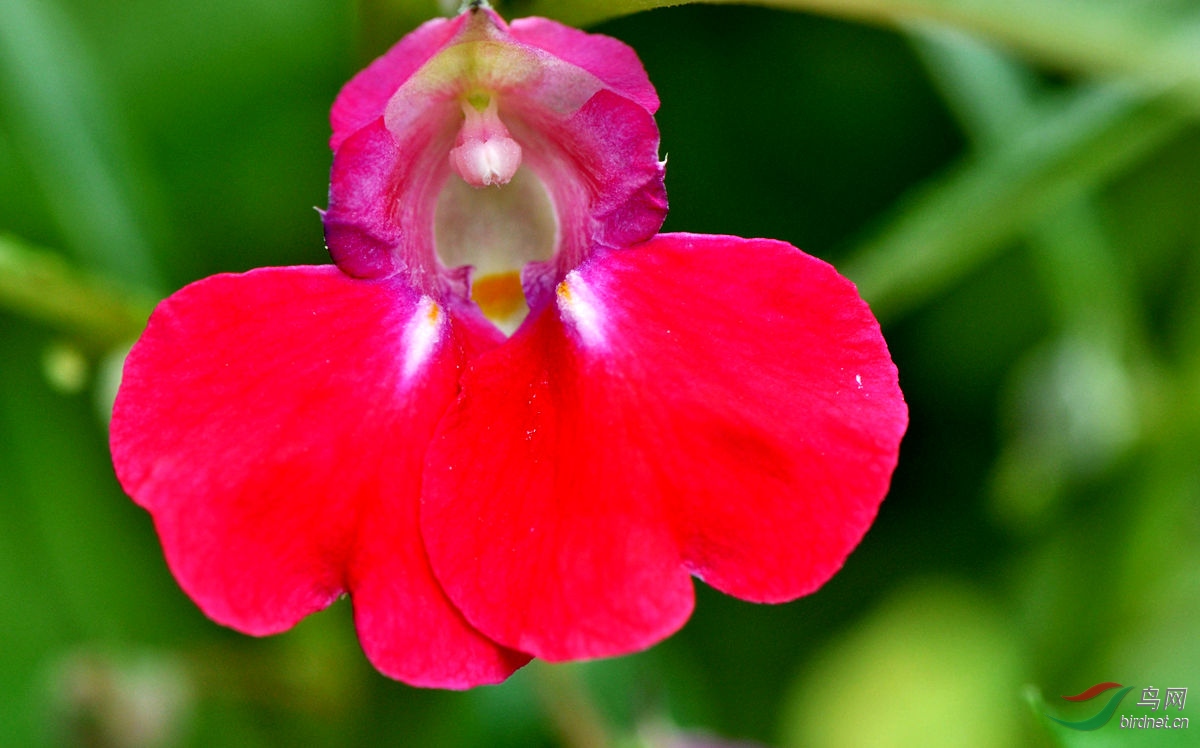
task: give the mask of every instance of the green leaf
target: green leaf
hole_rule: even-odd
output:
[[[160,231],[162,221],[153,216],[151,192],[141,188],[138,178],[142,162],[94,61],[69,18],[54,1],[0,0],[0,110],[5,113],[12,142],[26,159],[67,246],[88,266],[151,287],[159,282],[150,254],[151,235]]]

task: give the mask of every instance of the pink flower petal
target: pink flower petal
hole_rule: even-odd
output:
[[[626,44],[614,38],[598,34],[592,34],[539,17],[514,19],[510,26],[510,33],[515,40],[540,49],[562,60],[585,70],[600,79],[607,86],[617,93],[632,100],[652,114],[658,110],[659,99],[636,52]]]
[[[463,377],[463,395],[444,420],[430,450],[421,523],[433,569],[446,592],[471,623],[498,641],[550,660],[630,652],[648,646],[681,626],[693,603],[687,571],[730,594],[756,601],[785,601],[815,590],[835,572],[869,527],[890,480],[908,418],[894,369],[876,322],[852,285],[830,266],[778,241],[665,234],[637,247],[598,254],[558,287],[558,309],[550,308],[506,343],[472,361]]]
[[[523,272],[523,283],[530,308],[535,311],[553,299],[553,286],[596,249],[625,247],[651,238],[661,226],[667,212],[667,197],[664,184],[664,164],[658,160],[659,133],[652,116],[645,109],[610,91],[600,90],[566,120],[538,119],[530,128],[519,127],[516,131],[526,144],[527,159],[549,188],[559,216],[560,237],[556,255],[550,262],[528,264]]]
[[[331,267],[261,269],[242,275],[215,276],[185,288],[162,303],[128,358],[111,425],[111,445],[118,478],[133,498],[152,513],[169,565],[183,588],[215,621],[258,636],[281,631],[347,592],[353,596],[359,635],[367,654],[382,672],[414,684],[459,687],[502,680],[528,658],[496,646],[465,623],[435,583],[421,547],[417,521],[423,452],[436,423],[455,396],[462,347],[484,348],[495,341],[477,338],[475,324],[450,324],[448,312],[397,281],[355,281]]]
[[[348,82],[339,93],[331,111],[332,135],[329,147],[336,150],[349,135],[381,116],[388,101],[400,86],[434,55],[445,47],[460,31],[467,18],[465,14],[452,19],[439,18],[428,21],[406,36]]]
[[[558,227],[552,260],[524,268],[526,300],[534,311],[552,298],[553,285],[595,247],[616,247],[651,238],[661,225],[667,208],[662,165],[658,158],[659,135],[651,113],[659,101],[632,49],[613,39],[586,34],[542,19],[525,19],[513,31],[490,9],[465,12],[452,21],[430,22],[354,79],[340,95],[334,112],[335,146],[328,210],[324,215],[326,241],[336,264],[355,277],[379,277],[403,270],[422,291],[442,299],[448,294],[469,298],[469,282],[463,266],[446,266],[446,257],[464,260],[460,246],[439,253],[435,229],[439,202],[453,213],[470,212],[472,205],[449,205],[460,196],[459,179],[481,188],[503,190],[521,169],[534,176],[550,197]],[[543,207],[514,200],[510,208],[521,217]],[[466,253],[467,263],[485,265],[483,258]],[[476,254],[493,251],[490,247],[472,248]]]
[[[335,155],[331,172],[329,207],[323,214],[326,244],[337,267],[358,278],[376,278],[402,271],[423,291],[441,297],[439,268],[434,245],[434,220],[437,198],[450,168],[446,162],[455,132],[448,122],[434,117],[416,122],[400,144],[379,118],[348,138]]]

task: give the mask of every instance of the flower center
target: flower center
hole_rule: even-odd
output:
[[[496,97],[485,94],[471,94],[463,101],[464,123],[449,158],[453,171],[438,195],[434,218],[434,241],[439,260],[447,268],[473,266],[470,296],[487,318],[510,335],[528,315],[529,308],[522,285],[522,272],[527,265],[552,259],[558,244],[559,227],[552,201],[540,177],[527,166],[521,166],[521,147],[510,135],[498,116]]]

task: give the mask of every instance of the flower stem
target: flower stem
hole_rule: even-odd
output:
[[[0,306],[50,324],[79,338],[84,345],[103,351],[132,340],[141,332],[153,304],[147,295],[123,290],[101,278],[79,271],[52,252],[34,247],[11,235],[0,234]]]
[[[574,748],[608,748],[613,745],[608,728],[599,710],[589,695],[579,676],[579,667],[575,665],[553,664],[536,661],[529,666],[533,672],[535,693],[557,729],[564,745]]]

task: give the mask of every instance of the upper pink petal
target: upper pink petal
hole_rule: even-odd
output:
[[[511,36],[521,42],[541,49],[596,76],[615,92],[632,100],[652,114],[658,110],[659,99],[636,52],[626,44],[614,38],[598,34],[592,34],[539,17],[514,19],[510,26]]]
[[[398,281],[354,281],[332,267],[261,269],[242,275],[218,275],[187,287],[161,303],[128,358],[111,425],[111,446],[117,474],[126,491],[152,514],[170,566],[180,584],[208,615],[224,624],[255,635],[279,632],[348,591],[352,597],[364,650],[381,671],[410,683],[459,687],[502,680],[527,658],[499,647],[469,626],[447,600],[431,575],[418,533],[417,515],[424,450],[435,424],[456,394],[462,347],[486,347],[491,341],[457,339],[473,329],[452,324],[447,312]]]
[[[336,150],[349,135],[381,116],[388,101],[400,86],[434,55],[451,42],[461,29],[466,17],[462,15],[452,19],[439,18],[428,21],[407,35],[348,82],[339,93],[331,111],[332,133],[330,147]]]
[[[559,228],[551,262],[527,268],[525,290],[531,309],[548,299],[545,291],[596,247],[624,246],[651,237],[661,225],[667,209],[658,133],[653,117],[658,99],[632,49],[611,38],[583,33],[542,19],[527,19],[510,27],[491,10],[479,8],[449,20],[428,23],[350,82],[334,106],[335,146],[328,210],[324,215],[327,244],[337,265],[356,277],[379,277],[402,269],[422,291],[468,295],[466,272],[444,266],[443,258],[463,255],[456,247],[439,256],[435,228],[440,195],[462,195],[446,188],[450,179],[499,189],[522,168],[536,176],[548,194]],[[464,131],[464,113],[485,112],[486,123]],[[538,208],[517,202],[512,209],[518,213]]]
[[[609,654],[643,648],[682,625],[692,601],[682,582],[685,569],[727,593],[755,601],[785,601],[813,591],[833,575],[867,530],[887,489],[908,418],[895,371],[876,321],[852,285],[826,264],[778,241],[665,234],[638,247],[599,254],[565,278],[553,307],[503,345],[473,361],[463,376],[463,393],[442,424],[430,452],[421,525],[433,568],[448,595],[474,625],[498,640],[551,660]]]
[[[453,131],[442,118],[430,118],[416,122],[400,143],[385,127],[381,117],[349,136],[336,154],[332,167],[328,209],[323,214],[326,243],[335,263],[345,272],[359,278],[375,278],[402,272],[424,292],[442,296],[440,288],[447,280],[439,275],[433,231],[437,194],[446,178],[445,154],[453,140]]]
[[[529,160],[546,182],[559,215],[560,235],[556,257],[544,263],[532,263],[524,269],[523,283],[530,308],[536,310],[553,298],[553,288],[562,277],[597,249],[625,247],[651,238],[663,224],[668,207],[664,181],[664,164],[658,160],[659,133],[652,116],[645,109],[610,91],[601,90],[567,119],[532,116],[534,124],[514,129],[525,141]]]
[[[429,20],[407,35],[348,82],[339,93],[331,112],[332,137],[330,146],[335,150],[351,134],[383,114],[390,99],[405,82],[436,54],[457,41],[470,17],[467,12],[454,17]],[[619,40],[599,34],[591,34],[542,18],[535,17],[518,19],[508,26],[493,10],[481,9],[475,12],[485,14],[496,29],[508,34],[513,41],[535,49],[585,71],[619,94],[632,100],[653,114],[659,106],[657,94],[634,50]]]

